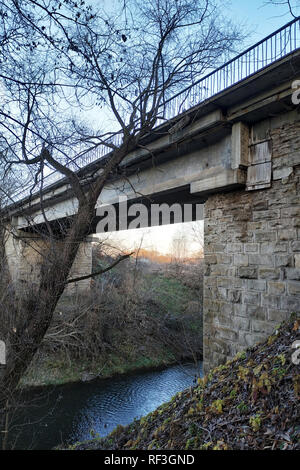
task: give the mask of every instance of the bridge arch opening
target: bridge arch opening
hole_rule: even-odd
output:
[[[148,318],[153,318],[161,329],[161,340],[166,343],[167,350],[174,334],[178,343],[176,353],[176,360],[203,360],[203,287],[204,265],[204,248],[203,239],[204,223],[202,219],[188,222],[175,223],[139,228],[94,234],[91,238],[93,249],[93,268],[95,272],[101,266],[108,264],[125,252],[132,253],[131,257],[118,265],[115,270],[94,281],[94,288],[101,289],[110,282],[115,282],[124,295],[129,295]],[[167,336],[164,332],[168,331]]]

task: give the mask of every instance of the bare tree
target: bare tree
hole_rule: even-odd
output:
[[[187,257],[188,251],[188,240],[187,235],[183,230],[179,230],[178,232],[174,234],[172,242],[171,249],[172,263],[175,268],[177,274],[179,274],[182,268],[184,262]]]
[[[203,258],[204,254],[204,228],[203,221],[194,221],[191,227],[191,238],[192,242],[197,246],[196,253],[198,258]]]
[[[48,251],[44,257],[39,283],[29,299],[23,299],[21,316],[8,337],[8,350],[7,365],[1,378],[0,395],[0,410],[7,402],[7,397],[12,395],[47,332],[56,306],[64,290],[80,244],[85,238],[93,221],[95,205],[109,177],[118,171],[118,166],[129,152],[142,145],[142,140],[163,117],[167,100],[175,92],[187,85],[192,85],[203,73],[222,61],[241,38],[235,27],[222,18],[218,0],[129,0],[116,3],[116,7],[107,12],[94,10],[82,0],[0,0],[0,94],[1,98],[0,117],[0,146],[6,169],[22,168],[23,176],[32,180],[32,189],[42,189],[45,174],[52,168],[66,178],[78,203],[78,210],[59,245],[46,218]],[[82,156],[88,151],[95,151],[104,145],[110,153],[99,165],[99,171],[89,177],[89,185],[76,170],[76,157]],[[84,110],[86,120],[79,119],[79,110]],[[110,117],[109,123],[104,122],[106,116]],[[89,122],[102,121],[93,126]],[[43,202],[41,190],[41,210]]]
[[[297,18],[298,17],[300,12],[299,9],[300,5],[300,1],[298,0],[269,0],[265,3],[271,4],[275,6],[286,6],[287,10],[287,11],[293,18]]]

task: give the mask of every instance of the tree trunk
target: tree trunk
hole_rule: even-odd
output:
[[[63,252],[56,250],[53,242],[49,253],[45,260],[41,274],[41,279],[39,288],[36,292],[32,292],[32,298],[22,305],[22,316],[20,322],[16,327],[16,333],[11,332],[7,346],[7,363],[2,374],[0,392],[0,408],[4,408],[7,397],[11,396],[18,385],[20,380],[26,371],[39,347],[48,328],[51,322],[55,308],[64,290],[72,266],[79,248],[80,244],[85,237],[87,233],[94,214],[94,210],[90,205],[80,208],[64,244]]]
[[[104,172],[91,186],[85,197],[79,201],[79,208],[63,244],[63,250],[57,247],[54,240],[51,240],[49,253],[45,256],[41,271],[41,277],[39,287],[32,295],[31,299],[22,305],[22,314],[19,323],[16,327],[16,332],[10,332],[7,348],[7,363],[4,371],[0,377],[0,411],[5,409],[7,398],[11,402],[21,378],[25,373],[38,349],[50,325],[55,309],[67,283],[69,275],[80,245],[89,232],[93,219],[97,200],[106,182],[108,176],[134,146],[135,142],[133,137],[127,136],[127,140],[115,153],[105,166]],[[5,420],[3,416],[1,427],[5,427]]]

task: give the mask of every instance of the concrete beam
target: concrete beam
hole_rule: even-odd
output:
[[[229,122],[239,120],[253,112],[269,106],[274,103],[278,103],[286,98],[291,96],[293,92],[290,81],[287,82],[276,87],[272,87],[267,91],[245,101],[228,109],[227,118]]]
[[[148,144],[146,148],[140,148],[128,154],[120,165],[120,167],[125,167],[132,164],[137,160],[141,159],[144,157],[149,158],[153,154],[164,150],[171,145],[181,140],[185,140],[208,130],[220,124],[224,124],[225,119],[222,113],[221,108],[208,114],[203,116],[196,121],[177,131],[173,132],[171,127],[171,132],[167,133],[162,137]],[[155,135],[156,130],[152,131]]]
[[[245,171],[237,169],[235,170],[226,169],[213,176],[208,177],[195,182],[191,183],[190,188],[191,194],[199,194],[197,195],[207,194],[224,189],[224,190],[245,185],[247,176]]]
[[[232,144],[231,167],[233,169],[238,169],[247,167],[249,164],[249,127],[245,124],[241,122],[233,124],[232,131]]]

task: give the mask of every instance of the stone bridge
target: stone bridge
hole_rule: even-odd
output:
[[[300,307],[300,94],[295,88],[300,77],[300,42],[279,60],[274,60],[245,78],[234,83],[156,128],[143,142],[143,146],[130,153],[121,164],[119,175],[110,180],[101,195],[99,205],[118,204],[119,197],[126,195],[130,205],[137,202],[179,204],[199,204],[205,210],[198,212],[197,218],[204,217],[205,264],[203,317],[204,321],[204,357],[205,369],[225,361],[241,350],[263,339],[283,320]],[[38,271],[34,267],[39,261],[43,243],[30,227],[43,228],[44,220],[38,195],[24,197],[8,207],[11,232],[6,244],[6,252],[12,278],[25,280]],[[77,204],[65,179],[61,179],[44,188],[43,197],[47,219],[58,226],[76,213]],[[88,241],[83,243],[71,274],[86,274],[91,268],[91,247]],[[92,174],[101,172],[101,167],[108,157],[104,156],[81,169],[79,174],[88,181]],[[98,220],[95,213],[94,231]],[[76,288],[88,288],[87,283]]]

